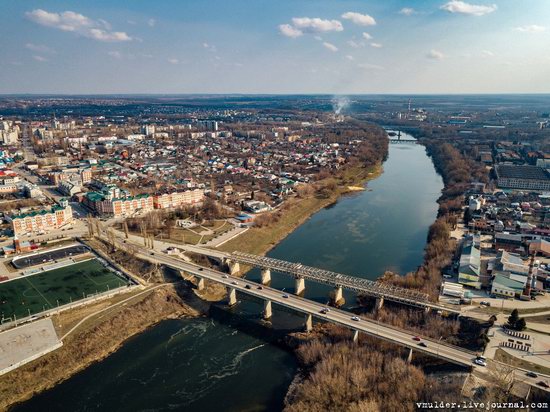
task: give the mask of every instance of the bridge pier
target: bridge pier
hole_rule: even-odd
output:
[[[270,300],[266,300],[264,301],[264,305],[263,316],[264,320],[268,320],[272,318],[272,303]]]
[[[204,290],[205,286],[205,282],[204,278],[198,277],[196,277],[197,281],[197,290],[201,291]]]
[[[377,299],[376,297],[375,307],[375,311],[377,311],[381,309],[384,303],[384,298],[382,297],[378,297]]]
[[[265,268],[261,270],[261,283],[264,285],[269,285],[271,281],[271,273],[270,269]]]
[[[313,328],[313,323],[312,316],[311,314],[307,314],[306,317],[304,328],[307,333],[311,332]]]
[[[295,294],[298,295],[303,295],[303,294],[305,290],[305,279],[300,277],[296,277],[295,282]]]
[[[359,336],[359,332],[358,330],[354,330],[353,333],[353,338],[352,338],[354,343],[357,343],[358,341]]]
[[[240,266],[239,262],[231,261],[233,260],[228,260],[227,263],[228,263],[229,271],[230,275],[234,275],[238,273],[240,270]]]
[[[237,303],[236,294],[236,289],[234,288],[229,287],[227,288],[228,292],[228,304],[229,306],[233,306]]]
[[[410,363],[411,363],[413,354],[413,349],[411,348],[409,348],[409,352],[407,358],[407,362]]]

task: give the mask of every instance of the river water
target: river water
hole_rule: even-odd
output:
[[[293,356],[274,343],[286,329],[300,327],[302,318],[274,307],[273,323],[267,327],[259,320],[262,304],[239,295],[240,303],[229,314],[221,308],[213,309],[213,318],[168,320],[131,339],[117,352],[54,388],[13,409],[19,411],[54,410],[59,411],[276,411],[281,410],[285,393],[295,373],[297,366]],[[443,185],[423,147],[418,145],[392,145],[382,175],[368,184],[368,190],[344,197],[335,204],[317,213],[270,252],[270,256],[370,279],[374,279],[388,269],[402,274],[415,269],[422,261],[427,232],[437,213],[437,201]],[[327,301],[329,288],[307,282],[305,296],[320,301]],[[280,274],[273,274],[272,286],[292,292],[293,280]],[[259,280],[259,272],[253,270],[247,277]],[[348,306],[353,304],[353,296],[346,295]]]

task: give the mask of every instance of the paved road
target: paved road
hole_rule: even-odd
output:
[[[150,251],[142,249],[141,258],[178,269],[205,279],[211,280],[243,293],[283,306],[305,314],[310,314],[316,318],[335,323],[400,345],[433,356],[443,359],[449,362],[468,367],[473,367],[472,363],[475,353],[453,346],[441,343],[425,338],[421,339],[426,343],[426,347],[419,346],[418,342],[414,340],[414,334],[372,321],[363,319],[356,321],[351,319],[355,314],[342,310],[332,309],[326,314],[320,313],[325,305],[294,295],[285,295],[279,290],[263,286],[260,290],[258,283],[238,278],[231,277],[224,273],[209,268],[205,268],[170,257],[158,252]],[[250,289],[245,288],[248,284]]]

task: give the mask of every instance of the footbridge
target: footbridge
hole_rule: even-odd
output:
[[[293,276],[296,280],[296,293],[301,294],[305,289],[305,280],[313,281],[335,287],[335,301],[341,299],[343,289],[366,295],[377,299],[377,308],[386,300],[429,310],[439,310],[455,314],[460,314],[460,310],[432,302],[427,294],[415,290],[399,287],[354,276],[346,275],[322,269],[263,256],[259,256],[242,252],[228,253],[196,246],[183,246],[187,251],[219,259],[228,264],[232,275],[240,270],[239,264],[244,264],[262,269],[262,284],[269,284],[271,277],[271,270]]]

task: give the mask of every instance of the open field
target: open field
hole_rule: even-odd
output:
[[[203,244],[224,233],[234,228],[232,224],[224,220],[214,220],[204,225],[200,225],[190,229],[182,228],[177,228],[173,229],[170,240],[175,242],[195,245],[199,244]]]
[[[98,261],[94,259],[50,271],[24,277],[6,282],[0,283],[0,317],[4,318],[20,318],[72,302],[94,294],[118,288],[126,285],[127,281],[106,268]]]

